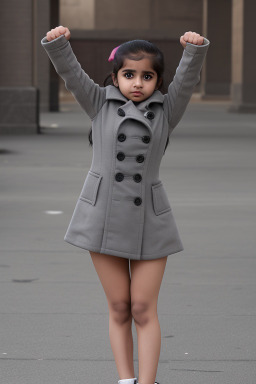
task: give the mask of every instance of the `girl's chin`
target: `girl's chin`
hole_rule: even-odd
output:
[[[130,94],[130,99],[133,101],[139,101],[137,102],[141,101],[144,101],[146,98],[143,94],[137,95],[132,94],[131,96]]]

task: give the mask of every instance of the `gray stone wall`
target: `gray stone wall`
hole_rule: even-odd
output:
[[[14,0],[1,0],[0,42],[1,50],[1,60],[0,83],[1,86],[31,86],[33,82],[33,41],[32,37],[33,31],[32,5],[30,0],[24,0],[20,1]]]
[[[195,31],[201,34],[202,32],[202,10],[203,4],[202,0],[176,0],[162,1],[154,0],[152,3],[152,9],[151,13],[152,27],[154,29],[158,29],[168,31],[176,36],[182,35],[186,31]]]
[[[95,29],[95,0],[59,0],[60,10],[60,24],[62,25],[69,26],[69,28],[74,29],[91,30]]]
[[[95,0],[95,29],[100,30],[122,29],[131,30],[155,30],[168,32],[170,38],[176,37],[188,30],[202,32],[202,0],[194,0],[192,3],[191,0],[171,0],[167,1],[151,0],[129,0],[129,3],[125,0]]]

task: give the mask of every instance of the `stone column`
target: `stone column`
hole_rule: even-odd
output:
[[[59,111],[59,97],[60,79],[53,65],[48,61],[48,65],[50,65],[50,72],[48,73],[49,79],[49,85],[48,83],[49,89],[49,108],[47,108],[51,111]],[[48,29],[54,28],[60,25],[59,20],[59,0],[51,0],[50,3],[50,25]],[[41,110],[45,109],[44,108],[44,106],[42,102],[41,104]],[[44,31],[44,33],[42,34],[44,34],[48,31]],[[47,52],[43,52],[44,54]]]
[[[255,0],[233,0],[232,19],[232,85],[231,90],[232,104],[230,110],[240,112],[256,112],[256,72],[255,70],[256,54],[253,44],[254,38],[256,8],[256,4]]]
[[[203,69],[201,86],[202,98],[222,97],[226,98],[230,96],[231,73],[231,5],[232,0],[203,0],[203,35],[209,39],[211,43]]]
[[[25,132],[36,132],[38,128],[38,91],[34,85],[34,81],[33,62],[34,58],[33,21],[33,5],[30,0],[25,0],[21,2],[16,0],[2,0],[1,5],[0,36],[1,55],[0,68],[0,133]]]
[[[59,78],[45,51],[41,45],[41,40],[51,28],[54,28],[59,25],[59,0],[32,0],[34,5],[33,24],[34,22],[34,49],[33,72],[34,70],[33,84],[39,89],[40,95],[40,111],[58,111],[59,107]]]

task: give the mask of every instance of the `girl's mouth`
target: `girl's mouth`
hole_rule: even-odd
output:
[[[131,93],[135,96],[139,96],[143,94],[139,91],[135,91]]]

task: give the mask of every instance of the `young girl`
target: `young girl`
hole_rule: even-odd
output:
[[[60,26],[48,32],[41,42],[59,75],[64,79],[66,87],[73,95],[92,120],[90,140],[93,144],[93,153],[92,162],[65,236],[64,240],[74,245],[89,251],[94,265],[106,295],[109,309],[109,336],[120,380],[118,384],[154,384],[159,360],[161,343],[161,332],[157,312],[158,296],[168,256],[183,249],[166,191],[159,177],[159,168],[170,134],[181,118],[191,97],[195,85],[199,82],[202,65],[209,46],[209,41],[195,32],[186,32],[180,39],[184,51],[172,83],[168,86],[168,93],[163,95],[158,89],[161,85],[164,68],[163,56],[160,50],[150,42],[142,40],[127,41],[114,49],[109,58],[113,65],[111,78],[112,84],[102,87],[94,83],[82,69],[73,52],[69,42],[70,32],[66,27]],[[135,323],[138,339],[139,379],[134,376],[133,355],[132,318]]]

